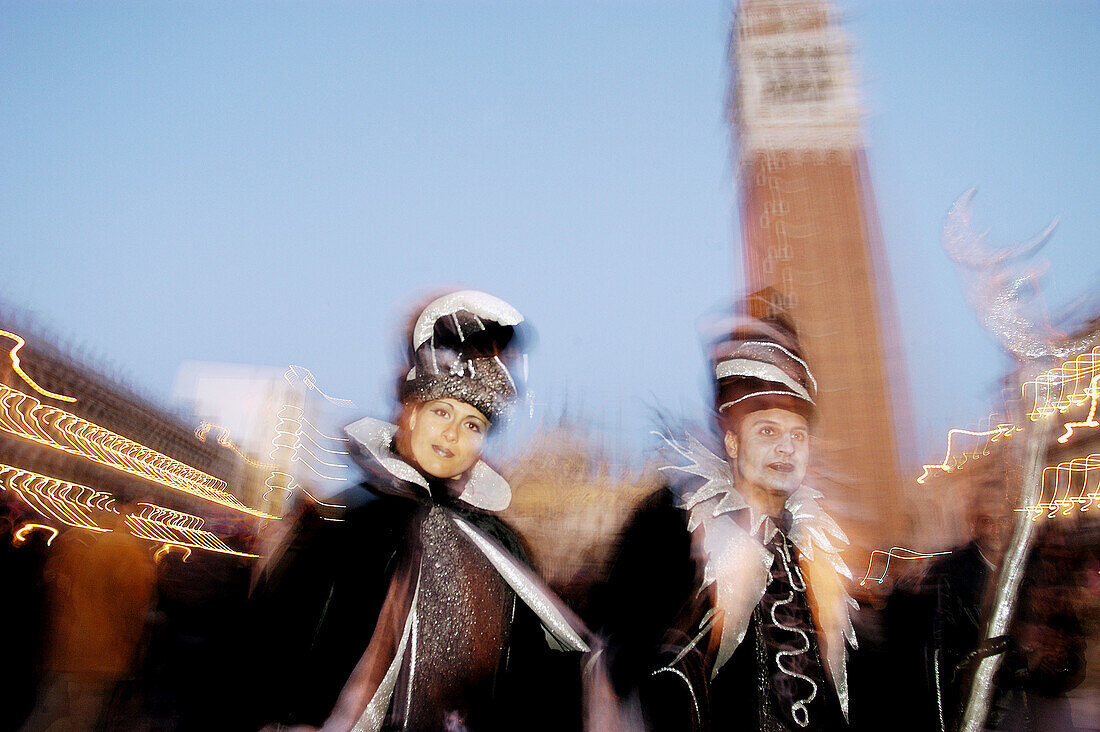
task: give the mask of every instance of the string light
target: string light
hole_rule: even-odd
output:
[[[59,394],[46,390],[41,387],[22,370],[17,353],[25,343],[24,339],[18,335],[8,331],[0,329],[0,335],[11,339],[15,341],[16,345],[9,350],[9,357],[14,371],[33,389],[37,392],[52,399],[68,402],[76,402],[77,398]]]
[[[331,508],[344,509],[345,505],[329,503],[319,500],[303,487],[299,486],[303,493],[310,499],[319,505]]]
[[[273,448],[268,457],[278,464],[265,464],[260,467],[273,469],[265,481],[266,490],[262,497],[262,501],[268,502],[273,491],[279,490],[289,494],[301,487],[292,475],[281,470],[281,466],[300,462],[318,477],[324,480],[346,482],[348,478],[325,475],[300,455],[300,450],[321,465],[341,469],[347,469],[347,464],[334,464],[321,459],[302,443],[303,436],[319,450],[332,455],[348,455],[348,451],[332,450],[325,447],[303,430],[303,425],[307,426],[319,437],[337,442],[347,442],[346,439],[327,436],[305,418],[301,408],[288,404],[283,404],[277,415],[278,420],[271,443]],[[307,389],[315,391],[328,401],[339,406],[355,407],[351,401],[332,397],[326,394],[317,386],[315,378],[309,370],[292,364],[284,373],[284,379],[294,388],[297,381],[305,385]],[[289,451],[289,456],[283,457],[281,451]]]
[[[280,409],[277,416],[279,420],[275,428],[275,435],[272,440],[273,449],[269,456],[272,460],[278,460],[277,454],[281,448],[293,451],[291,457],[293,459],[293,452],[298,442],[298,435],[301,429],[301,423],[300,419],[304,411],[294,406],[284,404]]]
[[[1060,463],[1056,466],[1048,466],[1043,471],[1041,492],[1039,502],[1015,509],[1018,512],[1030,512],[1033,522],[1045,515],[1050,520],[1060,513],[1067,516],[1076,508],[1082,512],[1088,511],[1091,504],[1100,502],[1100,452]],[[1053,476],[1049,502],[1042,499],[1047,495],[1048,476]],[[1075,491],[1074,484],[1077,477],[1081,479],[1080,488]],[[1059,489],[1064,477],[1064,490]],[[1093,485],[1090,491],[1090,480]],[[1061,491],[1062,497],[1058,497]]]
[[[1096,390],[1097,379],[1100,375],[1100,345],[1089,351],[1081,354],[1041,374],[1034,379],[1023,383],[1021,389],[1026,401],[1029,397],[1032,405],[1028,416],[1034,422],[1058,412],[1064,412],[1075,406],[1079,406],[1091,399],[1094,409],[1098,394]]]
[[[154,560],[159,563],[162,557],[168,555],[172,548],[176,548],[178,545],[168,543],[164,543],[161,547],[154,552]],[[184,546],[178,546],[184,553],[181,561],[187,562],[191,554],[191,548]]]
[[[876,555],[882,555],[886,557],[886,563],[881,576],[875,579],[879,584],[883,583],[889,569],[891,559],[908,560],[912,560],[927,559],[933,557],[946,555],[951,553],[951,551],[946,551],[927,553],[919,552],[898,546],[893,546],[888,551],[878,550],[873,550],[870,556],[867,572],[864,577],[860,582],[860,586],[865,586],[870,576],[871,571]],[[903,552],[906,554],[895,554],[895,552]]]
[[[244,460],[249,464],[255,467],[270,469],[278,466],[257,462],[242,452],[239,448],[229,437],[229,428],[207,422],[203,422],[195,432],[197,438],[201,441],[205,442],[207,435],[211,429],[215,429],[219,430],[221,434],[216,440],[218,444],[231,450]]]
[[[43,530],[50,533],[50,535],[46,542],[47,546],[51,546],[52,542],[59,534],[56,528],[43,524],[29,522],[22,525],[19,529],[14,532],[13,539],[13,545],[18,546],[25,542],[27,534],[35,530]]]
[[[292,493],[295,488],[299,487],[291,475],[281,471],[273,471],[264,482],[268,489],[261,498],[264,502],[268,501],[272,490],[280,490],[284,491],[288,494]],[[285,485],[278,485],[279,478],[286,478]]]
[[[324,439],[341,442],[348,442],[347,438],[332,437],[322,433],[311,423],[302,417],[301,423],[311,428],[316,434]],[[301,434],[311,441],[318,448],[327,453],[337,455],[349,455],[347,451],[330,450],[324,447],[306,433],[302,432]]]
[[[354,408],[355,404],[350,400],[331,397],[321,390],[316,384],[315,378],[309,370],[301,366],[290,365],[284,375],[284,377],[293,387],[294,383],[290,378],[293,377],[300,380],[307,388],[315,391],[331,403],[343,407]]]
[[[1084,422],[1068,422],[1064,424],[1066,432],[1057,439],[1060,444],[1066,444],[1072,435],[1075,428],[1081,427],[1092,428],[1100,426],[1100,422],[1095,419],[1096,416],[1098,396],[1100,396],[1100,375],[1092,379],[1090,386],[1087,391],[1087,393],[1091,399],[1091,404],[1089,414]]]
[[[92,510],[114,510],[102,508],[113,496],[85,486],[68,482],[11,466],[0,464],[0,487],[11,491],[42,515],[69,526],[100,532],[110,532],[99,524],[91,515]]]
[[[109,505],[116,500],[111,494],[11,466],[0,464],[0,487],[11,490],[39,513],[69,526],[108,534],[112,529],[101,527],[91,514],[92,510],[120,513]],[[134,536],[152,541],[186,548],[189,556],[191,548],[238,556],[255,558],[256,554],[235,551],[213,533],[203,529],[205,521],[201,517],[142,501],[140,512],[126,516],[125,521]]]
[[[133,535],[153,541],[183,547],[191,547],[229,555],[254,558],[259,555],[234,550],[211,532],[201,529],[205,521],[200,517],[148,503],[138,503],[143,508],[139,513],[127,515],[126,520]]]
[[[978,450],[964,451],[960,456],[953,453],[953,438],[957,435],[965,435],[975,437],[990,437],[989,442],[994,442],[1021,429],[1013,424],[1001,423],[991,430],[977,431],[954,428],[948,431],[947,446],[945,457],[942,463],[922,466],[924,473],[917,479],[917,483],[923,485],[932,470],[940,470],[947,473],[962,467],[969,459],[976,458],[988,454],[988,442],[979,454]]]
[[[345,482],[349,479],[345,477],[327,475],[316,468],[307,460],[301,459],[300,450],[322,465],[339,469],[347,469],[347,464],[334,464],[323,461],[302,444],[301,437],[304,433],[302,429],[303,424],[308,424],[316,434],[327,439],[340,440],[340,438],[329,438],[304,419],[304,411],[296,406],[284,404],[278,414],[279,421],[275,429],[276,433],[272,440],[273,448],[269,458],[277,461],[279,450],[287,450],[291,452],[289,459],[290,463],[300,462],[318,477],[325,480]],[[308,435],[304,436],[330,455],[348,454],[347,452],[328,450],[322,447]],[[287,490],[294,490],[293,481],[289,481]]]
[[[1090,402],[1089,413],[1085,420],[1080,422],[1068,421],[1063,424],[1065,431],[1058,439],[1059,444],[1066,444],[1077,428],[1100,428],[1100,421],[1096,420],[1097,403],[1100,398],[1100,345],[1045,372],[1034,379],[1024,382],[1021,387],[1024,400],[1031,405],[1027,417],[1033,422]],[[916,482],[923,485],[933,470],[939,470],[948,473],[960,468],[971,458],[980,457],[977,451],[968,451],[958,455],[953,453],[952,437],[958,433],[978,437],[989,436],[989,444],[1023,430],[1021,426],[1004,423],[988,431],[949,430],[947,452],[942,463],[922,466],[923,472]],[[980,455],[989,454],[987,445]]]
[[[64,410],[43,404],[34,397],[0,383],[0,430],[31,440],[45,446],[63,451],[197,497],[246,514],[269,519],[278,517],[247,507],[225,489],[225,482]]]

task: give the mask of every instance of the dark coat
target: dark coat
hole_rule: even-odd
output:
[[[1044,589],[1073,584],[1076,579],[1067,565],[1054,559],[1051,552],[1036,548],[1029,557],[1018,597],[1017,608],[1007,636],[984,642],[985,624],[990,614],[992,599],[991,585],[996,576],[973,541],[938,562],[934,568],[936,603],[930,654],[936,671],[944,729],[951,730],[960,722],[970,693],[970,680],[984,655],[1004,654],[994,682],[994,692],[986,725],[987,729],[1047,729],[1050,723],[1032,712],[1040,697],[1055,698],[1080,683],[1084,673],[1084,630],[1071,603],[1046,603]]]
[[[514,558],[526,556],[518,537],[495,516],[448,500],[422,496],[392,495],[369,482],[333,501],[357,503],[336,520],[324,520],[313,507],[307,507],[298,519],[298,529],[283,555],[269,567],[253,594],[252,606],[258,637],[256,707],[247,724],[256,728],[268,723],[321,725],[330,714],[340,693],[370,643],[391,584],[397,573],[417,556],[420,527],[433,506],[442,506],[480,529]],[[470,703],[464,719],[469,730],[532,727],[516,721],[517,715],[533,715],[549,729],[580,728],[578,655],[549,652],[538,618],[505,586],[509,609],[514,606],[514,618],[509,619],[505,652],[500,656],[497,673]]]
[[[642,502],[626,525],[621,540],[611,561],[608,580],[595,589],[589,605],[591,624],[600,630],[607,644],[608,666],[614,689],[620,696],[627,696],[641,684],[659,664],[665,644],[670,648],[680,644],[668,635],[687,631],[695,612],[694,593],[701,583],[701,568],[692,556],[691,537],[687,530],[686,513],[679,508],[671,490],[663,487]]]
[[[933,569],[936,589],[936,602],[933,620],[933,667],[936,673],[940,703],[946,729],[953,729],[959,720],[971,664],[966,659],[977,647],[982,637],[984,612],[983,604],[992,571],[983,559],[975,543],[971,542],[938,562]]]
[[[754,614],[744,640],[725,664],[713,675],[718,644],[717,627],[709,624],[716,606],[715,585],[702,589],[704,560],[695,552],[686,517],[673,490],[664,487],[642,503],[628,523],[605,585],[598,591],[592,621],[602,630],[608,645],[608,668],[615,691],[630,705],[636,704],[648,730],[696,730],[755,729],[759,727],[757,691],[762,670],[757,655],[756,633],[757,623]],[[846,729],[834,688],[823,677],[819,679],[814,729]]]

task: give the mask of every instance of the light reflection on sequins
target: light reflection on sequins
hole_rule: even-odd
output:
[[[478,697],[496,673],[508,639],[510,598],[511,592],[490,563],[457,528],[445,509],[434,505],[429,511],[421,526],[422,557],[415,635],[416,645],[411,664],[406,713],[409,726],[439,727],[440,716],[452,711],[464,716],[469,710],[461,707],[465,700]]]

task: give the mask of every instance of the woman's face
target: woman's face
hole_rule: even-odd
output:
[[[466,403],[448,398],[444,398],[421,403],[413,408],[408,417],[409,438],[408,443],[412,458],[422,471],[436,478],[445,479],[457,477],[472,468],[481,456],[484,439],[489,430],[489,422],[480,411]]]

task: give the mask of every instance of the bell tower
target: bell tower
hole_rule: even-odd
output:
[[[907,436],[908,410],[895,313],[860,132],[860,113],[854,77],[849,65],[849,44],[826,0],[741,0],[731,38],[731,107],[736,169],[738,173],[745,277],[748,291],[768,290],[775,301],[769,304],[790,314],[819,384],[819,421],[814,449],[815,481],[853,512],[840,518],[858,551],[903,536],[897,427]]]

